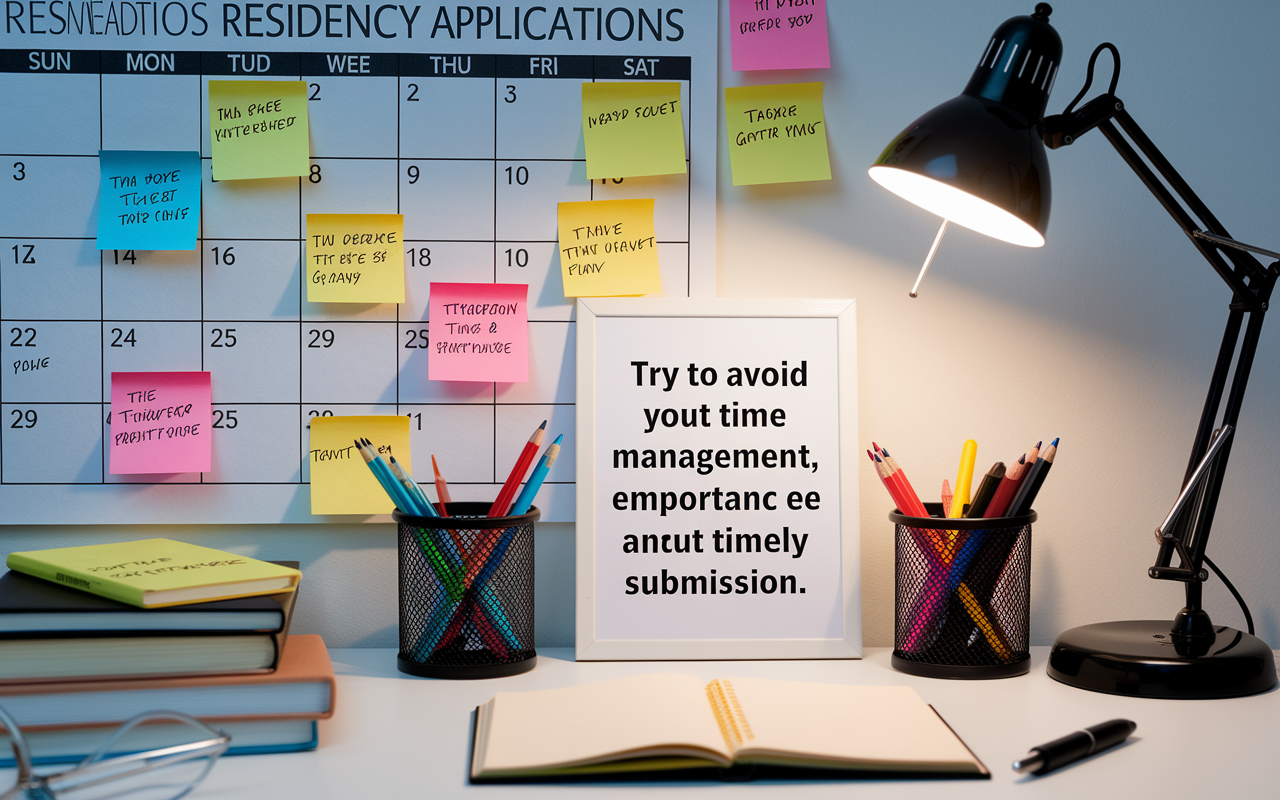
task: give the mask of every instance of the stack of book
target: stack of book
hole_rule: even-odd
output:
[[[119,724],[138,713],[160,709],[182,711],[232,735],[229,754],[301,751],[317,747],[316,721],[333,714],[334,674],[323,642],[318,635],[287,636],[301,575],[295,562],[267,562],[165,539],[9,554],[10,572],[0,575],[0,703],[24,730],[36,764],[78,760],[96,749]],[[130,745],[139,749],[176,744],[187,734],[179,723],[147,724],[130,737]],[[8,736],[0,733],[0,767],[13,765]]]

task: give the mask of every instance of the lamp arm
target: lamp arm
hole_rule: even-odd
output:
[[[1090,61],[1086,86],[1062,114],[1045,118],[1041,137],[1048,148],[1057,149],[1074,143],[1080,136],[1097,127],[1233,292],[1226,326],[1183,483],[1186,491],[1211,445],[1220,410],[1222,425],[1236,426],[1269,300],[1280,273],[1280,260],[1264,267],[1252,253],[1280,259],[1279,253],[1236,241],[1145,134],[1115,94],[1120,59],[1114,45],[1099,45]],[[1186,509],[1171,525],[1173,536],[1165,536],[1150,577],[1186,582],[1189,610],[1200,614],[1200,585],[1205,578],[1202,565],[1232,443],[1225,440]],[[1092,82],[1094,62],[1104,49],[1112,51],[1116,64],[1109,91],[1074,109]],[[1174,554],[1179,555],[1180,567],[1170,566]]]

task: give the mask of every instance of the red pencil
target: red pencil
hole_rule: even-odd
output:
[[[504,516],[511,503],[514,496],[524,479],[543,439],[547,422],[545,419],[529,439],[488,514],[489,518]]]
[[[928,512],[911,485],[898,462],[885,450],[873,442],[873,446],[882,457],[889,470],[890,478],[897,482],[903,497],[909,507],[900,507],[902,511],[913,516],[928,517]]]
[[[906,504],[905,500],[901,497],[900,490],[896,483],[891,482],[887,477],[888,473],[888,466],[868,449],[867,453],[870,459],[875,466],[876,472],[882,483],[890,494],[896,508],[905,513],[904,507]]]
[[[1039,451],[1039,442],[1032,450],[1022,456],[1016,464],[1007,471],[982,518],[991,518],[1003,516],[1010,502],[1028,473],[1030,464],[1034,463],[1034,459]]]
[[[437,510],[441,517],[448,517],[445,504],[451,502],[446,482],[439,469],[434,453],[432,457],[434,476],[434,480],[438,496]]]

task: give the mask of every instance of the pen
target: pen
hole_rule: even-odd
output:
[[[1077,731],[1043,745],[1035,747],[1023,758],[1012,763],[1013,770],[1021,774],[1030,773],[1038,776],[1119,744],[1136,730],[1136,723],[1123,719],[1114,719],[1109,721]]]

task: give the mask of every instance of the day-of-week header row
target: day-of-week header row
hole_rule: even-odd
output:
[[[180,51],[169,52],[66,50],[0,50],[0,73],[58,73],[107,74],[301,77],[343,76],[366,77],[553,78],[612,80],[690,80],[691,58],[682,56],[596,56],[564,55],[327,53],[236,53]]]

